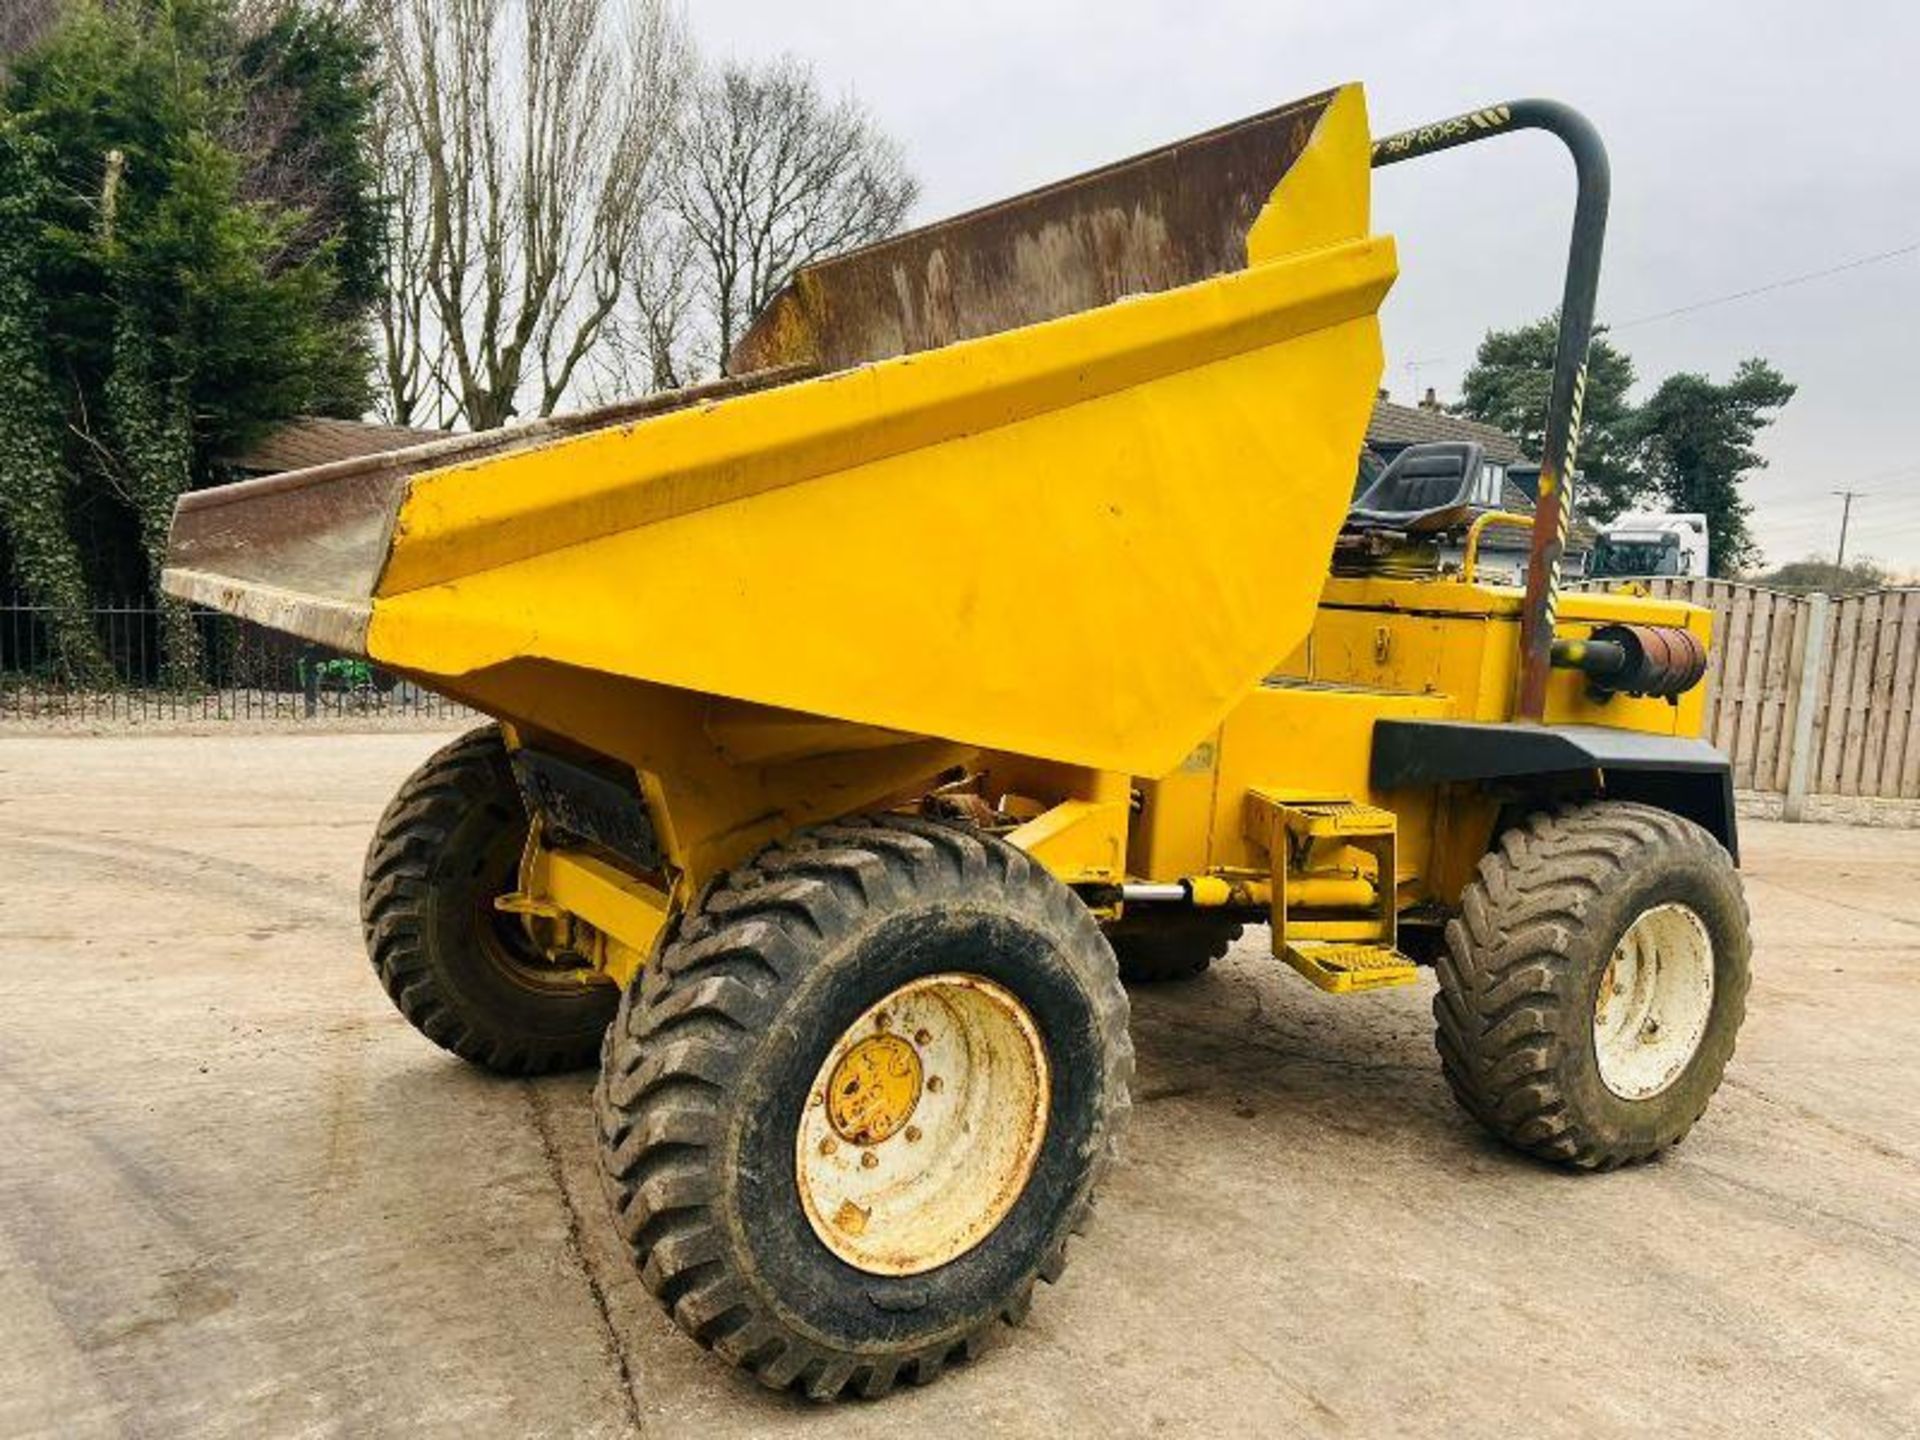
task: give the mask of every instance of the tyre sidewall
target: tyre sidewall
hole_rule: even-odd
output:
[[[1561,1013],[1564,1062],[1560,1079],[1577,1111],[1591,1118],[1601,1144],[1609,1150],[1650,1151],[1674,1143],[1706,1109],[1733,1053],[1744,1010],[1749,944],[1737,878],[1714,846],[1699,845],[1666,857],[1662,865],[1624,872],[1567,950],[1574,961],[1561,980],[1567,991]],[[1617,944],[1633,923],[1646,911],[1669,902],[1685,906],[1703,922],[1713,947],[1714,987],[1707,1025],[1682,1072],[1660,1092],[1634,1101],[1615,1094],[1600,1076],[1593,1022],[1600,985]]]
[[[544,1043],[589,1039],[594,1047],[618,1005],[619,991],[612,985],[581,986],[576,993],[517,980],[498,952],[505,942],[485,929],[494,924],[493,899],[517,888],[518,868],[530,824],[502,755],[491,776],[493,793],[466,808],[430,869],[424,941],[430,965],[443,976],[473,1019],[503,1032]]]
[[[1102,1033],[1093,988],[1102,981],[1084,965],[1089,942],[1106,949],[1089,923],[1082,934],[976,899],[950,898],[895,911],[825,952],[794,989],[747,1065],[733,1100],[721,1210],[744,1277],[789,1324],[844,1352],[882,1344],[889,1349],[937,1344],[979,1329],[1029,1285],[1042,1264],[1059,1249],[1087,1200],[1099,1157],[1108,1145],[1108,1037]],[[1046,1049],[1051,1079],[1047,1132],[1020,1199],[983,1241],[943,1266],[912,1276],[871,1275],[839,1259],[815,1235],[799,1199],[794,1138],[820,1066],[835,1043],[869,1007],[899,987],[924,976],[955,972],[982,976],[1006,988],[1027,1008]]]
[[[416,867],[410,906],[418,936],[418,956],[435,1004],[455,1019],[455,1031],[436,1041],[469,1058],[517,1074],[592,1064],[619,1001],[619,989],[608,983],[571,988],[541,985],[514,976],[493,899],[518,888],[518,868],[531,823],[497,728],[472,732],[430,759],[403,789],[382,821],[370,854],[378,854],[388,831],[412,829],[435,840],[430,856]],[[453,782],[428,788],[425,799],[408,792],[422,780]],[[406,1011],[402,994],[392,997]]]

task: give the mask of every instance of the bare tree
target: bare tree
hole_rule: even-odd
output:
[[[698,257],[690,233],[669,210],[663,209],[646,218],[630,259],[630,297],[609,318],[599,347],[588,363],[592,374],[584,387],[587,398],[594,404],[610,403],[643,392],[677,389],[700,378],[689,343],[699,327]]]
[[[898,229],[920,193],[897,144],[878,129],[862,105],[851,97],[829,102],[808,65],[787,57],[759,66],[728,65],[701,80],[680,129],[669,194],[670,204],[692,250],[693,269],[676,277],[692,294],[668,285],[640,298],[641,311],[656,321],[684,322],[693,306],[704,312],[703,333],[677,339],[671,371],[724,370],[727,357],[747,324],[799,268],[815,260],[883,238]],[[656,322],[659,334],[674,334],[674,326]]]
[[[451,425],[455,396],[445,369],[445,351],[431,312],[433,297],[427,263],[429,243],[426,219],[430,186],[422,150],[411,128],[400,121],[391,106],[377,116],[370,136],[387,214],[381,235],[381,256],[385,282],[378,304],[379,370],[375,404],[383,418],[399,426]]]
[[[53,28],[63,8],[60,0],[6,0],[0,6],[0,78],[6,74],[6,57],[25,52],[39,41]]]
[[[643,222],[664,180],[664,162],[693,55],[680,12],[666,0],[378,0],[368,6],[384,47],[389,115],[379,144],[393,212],[388,267],[395,283],[382,317],[388,411],[398,418],[433,410],[431,392],[445,391],[440,418],[492,429],[528,407],[544,416],[559,406],[626,292]]]

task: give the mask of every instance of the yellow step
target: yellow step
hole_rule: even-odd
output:
[[[1392,811],[1360,802],[1344,799],[1309,800],[1293,799],[1270,799],[1290,833],[1297,838],[1357,840],[1364,837],[1389,836],[1395,834],[1397,818]]]
[[[1410,984],[1417,979],[1418,969],[1409,959],[1391,947],[1354,944],[1299,942],[1286,944],[1283,958],[1317,987],[1330,993],[1343,994]]]

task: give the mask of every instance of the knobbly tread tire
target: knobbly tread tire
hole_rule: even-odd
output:
[[[1144,924],[1123,920],[1108,931],[1123,982],[1132,985],[1167,983],[1195,978],[1207,971],[1213,962],[1224,957],[1243,933],[1243,924],[1207,916],[1181,916]]]
[[[445,1050],[481,1068],[511,1076],[530,1076],[591,1065],[599,1055],[601,1035],[616,1009],[619,994],[611,984],[555,996],[518,991],[482,967],[493,963],[472,949],[480,942],[442,911],[442,887],[476,883],[483,862],[511,856],[514,867],[529,824],[498,726],[488,725],[465,734],[434,754],[403,783],[381,818],[367,853],[361,888],[361,924],[373,970],[394,1005],[415,1028]]]
[[[883,1396],[903,1381],[924,1385],[952,1362],[976,1355],[997,1323],[1018,1324],[1027,1314],[1035,1280],[1055,1281],[1064,1269],[1067,1238],[1090,1224],[1095,1189],[1111,1165],[1129,1117],[1133,1058],[1126,1001],[1108,945],[1082,902],[1025,854],[992,836],[941,822],[889,815],[820,826],[780,842],[708,886],[629,989],[606,1039],[594,1102],[603,1188],[641,1279],[689,1336],[772,1388],[797,1390],[816,1400]],[[734,1207],[742,1186],[726,1163],[752,1109],[758,1050],[771,1027],[802,1027],[809,978],[858,953],[859,940],[915,906],[987,907],[1027,914],[1071,949],[1062,962],[1084,985],[1100,1063],[1084,1145],[1067,1160],[1073,1180],[1030,1253],[1009,1236],[1004,1249],[1016,1278],[934,1332],[874,1341],[829,1334],[771,1285],[752,1241],[769,1223]],[[882,1311],[879,1286],[904,1283],[891,1276],[876,1280],[839,1261],[809,1232],[801,1238]],[[970,1251],[937,1270],[903,1278],[949,1303],[940,1290]],[[995,1245],[1026,1207],[1023,1200],[976,1249]]]
[[[1636,803],[1597,801],[1537,813],[1502,834],[1463,893],[1461,911],[1447,926],[1447,945],[1437,957],[1436,1042],[1447,1081],[1460,1104],[1493,1134],[1518,1150],[1579,1170],[1605,1170],[1651,1158],[1680,1141],[1704,1112],[1733,1054],[1750,984],[1748,910],[1733,862],[1719,842],[1698,825],[1659,808]],[[1716,986],[1707,1028],[1685,1069],[1660,1093],[1635,1102],[1615,1097],[1600,1080],[1592,1040],[1594,992],[1621,933],[1643,909],[1675,899],[1696,910],[1713,940]]]

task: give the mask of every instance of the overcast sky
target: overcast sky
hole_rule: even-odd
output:
[[[852,88],[905,146],[925,189],[918,220],[929,220],[1350,79],[1365,82],[1376,135],[1516,95],[1549,94],[1586,110],[1608,140],[1615,195],[1600,306],[1603,320],[1623,322],[1920,242],[1920,116],[1912,81],[1920,50],[1920,5],[1726,0],[1709,3],[1304,3],[1270,0],[969,0],[964,4],[697,0],[692,21],[711,55],[750,58],[788,51],[810,59],[830,89]],[[1920,250],[1899,258],[1688,315],[1618,329],[1645,383],[1684,368],[1723,379],[1748,354],[1771,359],[1801,390],[1763,444],[1771,466],[1748,487],[1770,561],[1832,551],[1840,517],[1835,488],[1861,489],[1848,550],[1920,572]],[[1374,222],[1399,239],[1403,275],[1385,309],[1388,387],[1403,401],[1432,384],[1449,400],[1482,332],[1537,317],[1557,301],[1571,204],[1570,166],[1551,137],[1528,135],[1381,173]]]

